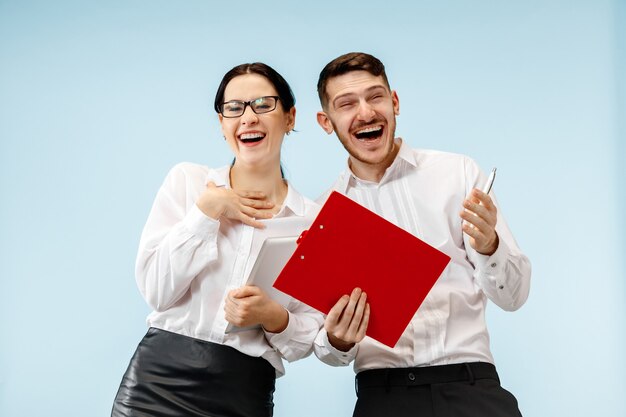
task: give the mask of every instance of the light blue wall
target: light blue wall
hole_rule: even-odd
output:
[[[530,301],[517,313],[504,313],[492,305],[488,312],[494,354],[504,385],[517,395],[524,416],[626,416],[626,389],[625,250],[623,214],[626,170],[624,1],[575,0],[477,2],[473,1],[403,1],[229,2],[144,0],[107,2],[0,0],[0,415],[14,417],[107,415],[124,369],[145,329],[144,319],[148,311],[135,286],[132,269],[139,235],[156,191],[169,167],[184,159],[218,167],[231,160],[210,103],[222,74],[240,62],[260,60],[271,64],[289,80],[297,96],[298,133],[289,137],[284,149],[284,163],[291,181],[311,198],[323,191],[345,164],[345,154],[335,138],[326,136],[315,123],[317,74],[327,61],[349,50],[367,50],[382,59],[402,104],[397,132],[413,146],[469,153],[486,169],[497,165],[499,174],[495,190],[515,237],[534,263]],[[350,416],[354,398],[352,369],[332,369],[311,358],[289,365],[287,376],[278,381],[276,416]]]
[[[618,183],[620,200],[619,204],[622,214],[626,205],[626,74],[626,0],[618,0],[615,4],[615,33],[617,54],[616,61],[616,75],[617,95],[616,118],[618,133],[616,138],[617,144],[616,160],[619,171],[619,179]],[[626,217],[621,214],[620,219],[622,233],[621,236],[624,248],[626,248]],[[623,251],[621,256],[624,274],[626,275],[626,258]],[[623,373],[626,374],[626,368]]]
[[[626,206],[626,0],[616,0],[615,5],[615,36],[617,49],[616,66],[617,103],[616,110],[616,121],[618,133],[616,138],[617,146],[616,156],[618,169],[618,194],[620,198],[618,204],[620,214],[618,223],[621,237],[621,250],[619,257],[622,263],[622,279],[626,277],[626,218],[623,213]],[[622,280],[622,302],[622,306],[626,305],[626,286]],[[624,341],[624,336],[626,325],[623,313],[622,320],[617,323],[622,326],[622,341]],[[626,360],[622,360],[621,374],[626,376]],[[622,398],[626,398],[626,383],[622,383]],[[622,349],[626,343],[622,342]],[[619,367],[615,371],[620,372]],[[626,311],[626,307],[621,310]]]

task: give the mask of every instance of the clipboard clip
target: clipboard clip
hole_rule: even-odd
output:
[[[299,236],[296,241],[296,244],[299,244],[301,241],[306,235],[308,231],[308,229],[303,231],[302,232]]]
[[[307,233],[308,233],[308,228],[307,230],[303,230],[302,232],[296,241],[296,244],[298,244],[300,243],[302,239],[304,239]],[[324,225],[322,224],[320,224],[319,227],[319,229],[324,229]]]

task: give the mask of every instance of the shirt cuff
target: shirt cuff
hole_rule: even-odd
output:
[[[505,265],[508,257],[509,249],[504,240],[499,239],[498,247],[492,255],[488,256],[477,253],[475,264],[477,272],[488,280],[490,284],[501,290],[504,289],[505,283]]]
[[[269,332],[263,328],[263,330],[269,343],[273,346],[278,347],[286,346],[293,338],[294,334],[296,330],[295,325],[296,320],[292,318],[292,314],[289,310],[285,309],[288,314],[288,323],[286,328],[282,332],[278,333]]]
[[[194,204],[183,220],[183,223],[189,232],[201,239],[205,240],[210,236],[216,236],[218,232],[220,223],[216,220],[206,215],[198,208],[196,204]]]
[[[318,335],[315,342],[325,348],[329,352],[331,356],[335,357],[343,363],[348,363],[352,361],[356,356],[358,351],[359,344],[357,342],[350,350],[345,352],[337,349],[331,344],[328,338],[328,335],[325,329],[322,329]]]

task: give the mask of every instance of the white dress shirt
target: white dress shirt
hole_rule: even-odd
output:
[[[323,322],[323,315],[292,298],[288,306],[289,321],[286,329],[280,333],[271,333],[259,328],[244,331],[225,333],[227,325],[224,310],[224,301],[229,291],[244,285],[264,240],[272,236],[297,236],[311,224],[319,210],[319,205],[303,197],[289,183],[287,196],[279,212],[272,219],[264,220],[266,229],[258,229],[230,219],[215,220],[205,215],[195,204],[209,181],[229,189],[229,165],[216,170],[190,163],[181,163],[172,168],[158,192],[141,237],[136,264],[136,280],[143,297],[154,311],[146,318],[149,326],[216,343],[231,346],[248,355],[265,358],[275,367],[278,377],[285,373],[281,357],[289,361],[300,359],[311,353],[313,342]]]
[[[492,256],[478,254],[470,245],[468,236],[462,232],[462,220],[459,215],[463,201],[474,188],[481,188],[487,178],[474,161],[463,155],[427,150],[412,150],[399,139],[395,139],[401,147],[395,160],[378,183],[361,180],[348,169],[339,177],[333,188],[431,245],[451,257],[450,262],[411,321],[394,348],[390,348],[368,337],[348,352],[340,352],[330,345],[325,330],[321,330],[315,342],[315,353],[324,362],[334,366],[348,365],[353,359],[355,372],[368,369],[424,366],[479,361],[493,363],[485,317],[487,298],[506,311],[517,310],[526,300],[529,292],[531,268],[528,258],[521,253],[499,209],[496,228],[500,244]]]

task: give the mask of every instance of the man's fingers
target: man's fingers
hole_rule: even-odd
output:
[[[349,300],[349,296],[343,295],[331,309],[328,314],[326,320],[330,325],[334,326],[338,324],[344,310]]]
[[[350,328],[353,322],[354,317],[362,292],[359,288],[355,288],[352,292],[350,296],[344,295],[340,299],[330,311],[325,322],[325,327],[328,332],[333,334],[337,338],[345,342],[350,342],[356,332],[356,328],[355,327],[351,333]]]
[[[477,215],[469,212],[462,212],[461,217],[468,223],[465,223],[471,227],[469,228],[477,229],[484,233],[487,231],[490,226],[484,219]]]
[[[486,194],[480,190],[474,188],[470,199],[464,201],[464,207],[469,210],[475,213],[479,216],[485,219],[493,220],[495,225],[495,220],[497,216],[497,208],[488,194]]]
[[[362,293],[361,289],[355,288],[351,294],[347,305],[344,309],[343,313],[340,319],[340,323],[347,328],[351,322],[353,316],[354,316],[356,308]]]
[[[357,334],[355,340],[357,343],[361,341],[365,336],[369,321],[370,313],[370,306],[368,302],[365,307],[364,313],[358,329]]]
[[[475,227],[480,229],[486,233],[488,228],[495,228],[496,219],[495,214],[482,205],[472,203],[468,200],[465,200],[464,205],[464,210],[459,213],[461,218]]]
[[[488,240],[485,234],[482,233],[479,229],[468,224],[463,226],[463,231],[472,238],[473,238],[475,243],[472,245],[476,250],[480,249],[487,244]]]
[[[365,292],[362,292],[356,305],[354,313],[349,323],[347,335],[350,337],[356,337],[360,325],[362,320],[366,305],[367,296]]]
[[[485,208],[486,208],[491,211],[496,209],[492,199],[489,195],[478,189],[474,189],[473,192],[473,196],[479,200]]]
[[[472,200],[466,199],[463,203],[463,207],[468,211],[480,217],[484,217],[489,215],[489,212],[486,207],[480,204],[470,201]]]

